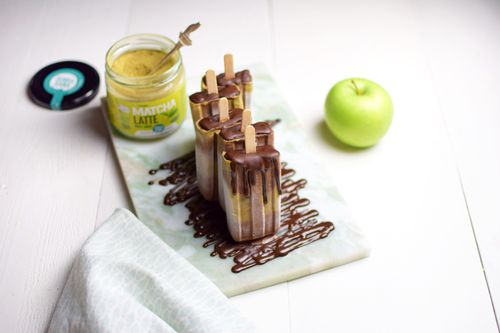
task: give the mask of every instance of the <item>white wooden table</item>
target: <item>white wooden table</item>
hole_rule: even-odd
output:
[[[494,306],[500,307],[500,1],[490,0],[287,1],[283,0],[226,1],[118,0],[106,1],[1,1],[0,6],[0,117],[0,332],[39,332],[45,330],[71,264],[82,243],[117,206],[131,207],[100,115],[98,98],[78,110],[60,113],[47,111],[30,103],[24,91],[30,76],[44,65],[62,59],[79,59],[94,65],[103,74],[105,52],[113,42],[130,33],[152,32],[174,37],[188,24],[199,20],[204,26],[193,36],[194,46],[182,51],[188,75],[199,75],[209,67],[222,66],[222,54],[232,52],[238,65],[263,61],[271,68],[291,106],[299,116],[315,146],[310,148],[330,161],[328,177],[333,177],[374,248],[369,259],[231,299],[266,332],[498,332]],[[383,85],[393,97],[395,113],[394,123],[383,142],[370,150],[356,151],[343,147],[332,138],[322,121],[324,99],[329,88],[340,79],[355,76],[367,77]]]

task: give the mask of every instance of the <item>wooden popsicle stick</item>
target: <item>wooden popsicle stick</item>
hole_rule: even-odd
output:
[[[211,116],[217,115],[220,114],[219,107],[219,102],[217,101],[211,101],[209,104],[209,112]]]
[[[211,94],[218,93],[216,77],[215,72],[212,70],[208,70],[205,76],[207,88],[208,93]]]
[[[248,154],[257,152],[256,151],[256,146],[255,129],[252,125],[248,125],[245,130],[245,152]]]
[[[245,109],[242,114],[241,128],[241,132],[245,132],[247,126],[252,124],[252,117],[251,112],[249,109]]]
[[[225,122],[230,119],[229,118],[228,102],[227,98],[224,97],[219,99],[219,121],[221,122]]]
[[[235,77],[233,62],[233,58],[232,54],[225,54],[224,57],[225,79],[234,79]]]

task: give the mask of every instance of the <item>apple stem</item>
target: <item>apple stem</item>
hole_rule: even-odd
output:
[[[360,95],[360,93],[359,89],[354,80],[351,80],[351,82],[353,85],[355,89],[356,95]]]

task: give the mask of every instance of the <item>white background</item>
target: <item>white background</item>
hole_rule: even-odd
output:
[[[61,59],[77,59],[90,63],[103,74],[105,53],[111,44],[127,34],[143,32],[159,33],[174,37],[189,24],[200,20],[203,27],[192,35],[194,46],[182,51],[188,76],[200,75],[210,67],[221,71],[223,53],[233,52],[236,66],[263,61],[273,71],[281,88],[315,145],[310,148],[328,162],[328,177],[333,177],[374,248],[369,259],[234,298],[232,302],[267,332],[498,332],[493,306],[500,302],[500,1],[476,0],[286,1],[282,0],[226,1],[117,0],[107,1],[0,1],[0,8],[0,285],[0,332],[44,332],[76,252],[88,236],[119,206],[131,207],[99,110],[99,98],[74,112],[49,112],[32,104],[24,93],[28,80],[39,68]],[[369,150],[353,150],[341,145],[330,135],[322,121],[324,97],[333,83],[351,76],[366,77],[383,85],[394,99],[395,115],[391,130],[380,144]],[[106,94],[103,84],[99,95]]]

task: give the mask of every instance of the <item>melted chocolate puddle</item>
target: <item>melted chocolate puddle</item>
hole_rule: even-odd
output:
[[[237,243],[232,239],[227,228],[225,212],[221,209],[218,203],[206,201],[200,194],[197,187],[196,176],[195,156],[194,151],[181,157],[166,163],[161,164],[158,169],[149,170],[149,174],[154,175],[161,170],[169,171],[167,177],[157,181],[162,186],[173,185],[164,198],[164,205],[173,205],[187,201],[186,206],[190,212],[188,219],[185,223],[193,227],[195,238],[206,237],[203,247],[207,248],[213,245],[211,256],[217,256],[223,259],[232,257],[235,264],[231,270],[235,274],[254,266],[264,264],[276,258],[285,256],[294,250],[328,236],[334,229],[333,223],[326,221],[321,222],[317,220],[318,211],[306,207],[310,204],[309,199],[300,197],[299,191],[305,187],[308,182],[304,179],[293,180],[296,171],[287,167],[286,163],[282,163],[281,227],[276,234],[257,240]],[[153,185],[154,180],[147,183]]]

